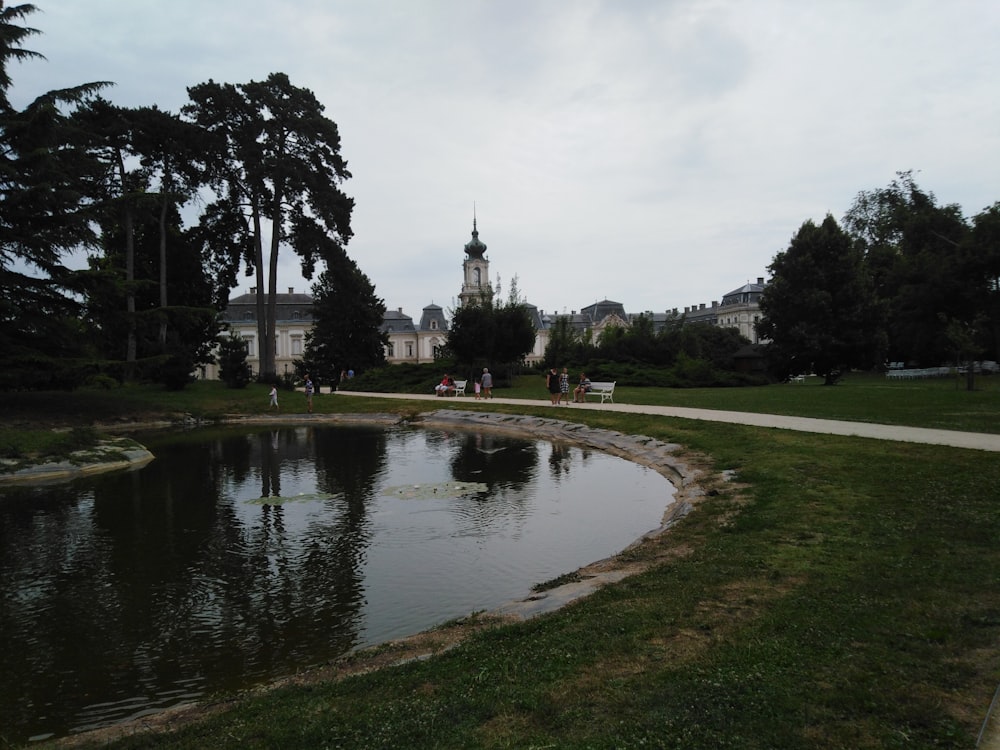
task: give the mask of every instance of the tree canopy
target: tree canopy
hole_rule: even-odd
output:
[[[505,302],[498,303],[492,297],[485,297],[475,303],[466,304],[454,311],[448,336],[448,350],[455,359],[459,368],[478,373],[485,366],[496,372],[507,370],[508,376],[514,367],[519,366],[534,347],[537,334],[526,305],[520,298],[515,278]]]
[[[304,277],[312,278],[317,260],[324,260],[315,245],[300,241],[303,236],[314,236],[317,229],[323,229],[330,241],[326,246],[344,247],[352,236],[350,222],[354,202],[338,188],[351,175],[340,153],[340,138],[337,125],[323,114],[324,108],[311,91],[293,86],[284,73],[272,73],[266,80],[234,85],[209,82],[188,88],[190,102],[182,111],[207,132],[212,168],[208,176],[219,197],[211,213],[215,227],[237,232],[236,242],[249,237],[244,260],[257,277],[261,377],[267,379],[275,375],[275,320],[279,248],[286,242],[301,256]],[[264,249],[265,236],[269,237],[266,271]],[[230,214],[228,220],[219,220],[221,214]]]
[[[376,296],[374,285],[341,247],[328,247],[327,252],[327,270],[321,273],[317,282],[312,288],[314,325],[306,337],[305,357],[299,366],[301,370],[310,372],[317,383],[337,381],[340,371],[351,369],[359,373],[385,364],[385,349],[388,339],[380,328],[386,309],[383,300]]]
[[[828,215],[820,225],[807,220],[794,236],[787,250],[777,254],[769,268],[772,276],[762,295],[760,305],[763,317],[758,327],[760,335],[771,342],[767,345],[770,360],[778,377],[812,372],[824,377],[828,384],[834,383],[844,371],[854,367],[869,368],[883,361],[885,350],[881,308],[876,299],[870,278],[865,271],[861,247]]]

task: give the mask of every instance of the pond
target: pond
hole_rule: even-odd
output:
[[[448,620],[528,596],[531,587],[616,553],[660,523],[674,488],[658,473],[620,458],[565,443],[527,440],[480,431],[312,425],[254,430],[239,428],[150,433],[138,437],[157,457],[141,470],[95,477],[57,486],[0,488],[0,726],[7,741],[28,741],[64,735],[138,717],[215,692],[243,688],[325,662],[359,648],[418,632]]]

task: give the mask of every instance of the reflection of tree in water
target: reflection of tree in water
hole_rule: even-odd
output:
[[[78,711],[99,696],[109,712],[117,699],[128,713],[134,695],[234,687],[257,675],[271,675],[296,669],[305,663],[343,653],[357,643],[363,597],[361,567],[369,540],[364,499],[385,463],[386,438],[380,429],[349,436],[352,430],[299,428],[252,434],[242,432],[163,435],[150,442],[157,458],[140,471],[92,478],[93,510],[81,500],[80,488],[45,489],[31,505],[0,503],[3,513],[20,506],[24,515],[1,515],[0,632],[5,644],[32,644],[2,649],[0,691],[5,725],[28,726],[39,705],[53,706],[39,731],[65,731],[80,722]],[[301,475],[316,475],[317,484],[339,497],[288,507],[278,505],[246,506],[247,490],[277,497],[291,467]],[[17,543],[7,543],[16,530]]]
[[[318,653],[342,653],[357,643],[360,610],[363,603],[362,564],[370,539],[365,504],[375,478],[385,463],[385,436],[383,430],[312,427],[281,431],[277,450],[274,434],[260,436],[262,486],[269,480],[270,496],[280,495],[282,468],[305,461],[311,462],[318,493],[331,495],[318,510],[314,504],[294,509],[306,513],[305,526],[290,533],[286,527],[286,514],[292,512],[291,506],[263,505],[259,519],[247,531],[248,564],[253,573],[253,587],[248,620],[257,624],[252,635],[263,670],[275,671],[283,664],[292,665]]]
[[[103,688],[105,668],[95,675],[79,669],[55,669],[51,666],[86,662],[96,671],[109,651],[118,659],[129,657],[129,645],[120,643],[121,630],[104,622],[106,614],[115,612],[120,601],[100,549],[105,545],[94,525],[90,497],[81,498],[79,489],[67,485],[41,488],[5,488],[0,503],[0,643],[0,725],[4,738],[18,745],[36,732],[31,722],[37,721],[40,706],[44,706],[50,725],[65,730],[73,724],[57,697],[62,694]],[[87,647],[93,642],[98,647],[94,655]],[[21,738],[16,730],[27,727]]]
[[[262,485],[261,494],[262,498],[281,496],[281,490],[279,448],[279,430],[273,430],[269,433],[262,433],[257,436],[260,443],[261,461],[261,479]]]
[[[483,482],[495,487],[519,488],[531,481],[538,464],[538,450],[535,443],[496,434],[463,431],[455,433],[456,440],[452,441],[450,463],[452,475],[457,480]]]

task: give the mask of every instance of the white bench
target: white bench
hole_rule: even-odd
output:
[[[465,391],[467,383],[467,380],[456,380],[455,383],[454,395],[457,396],[466,395]]]
[[[591,383],[591,389],[585,393],[585,396],[599,396],[602,404],[609,400],[613,403],[613,397],[616,381],[604,382],[596,381]]]

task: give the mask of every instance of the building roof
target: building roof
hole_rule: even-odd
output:
[[[384,333],[393,332],[411,332],[416,330],[411,317],[404,314],[401,309],[398,310],[387,310],[383,316],[383,320],[380,326],[380,331]]]
[[[747,283],[739,288],[732,291],[723,296],[721,304],[723,306],[739,304],[745,304],[759,302],[760,297],[765,287],[763,278],[758,278],[756,283]]]
[[[435,330],[444,331],[448,331],[448,323],[443,310],[440,306],[432,304],[423,308],[422,314],[419,327],[421,331]]]
[[[313,300],[309,294],[290,292],[286,294],[276,293],[275,322],[301,321],[309,322],[313,320],[312,310]],[[250,293],[237,296],[229,300],[227,307],[222,314],[223,321],[236,322],[256,321],[256,311],[257,293]],[[269,295],[263,294],[264,304],[267,305]]]
[[[627,320],[627,315],[621,303],[606,299],[588,306],[581,308],[581,313],[589,317],[594,324],[598,323],[610,315],[616,315],[623,320]]]

